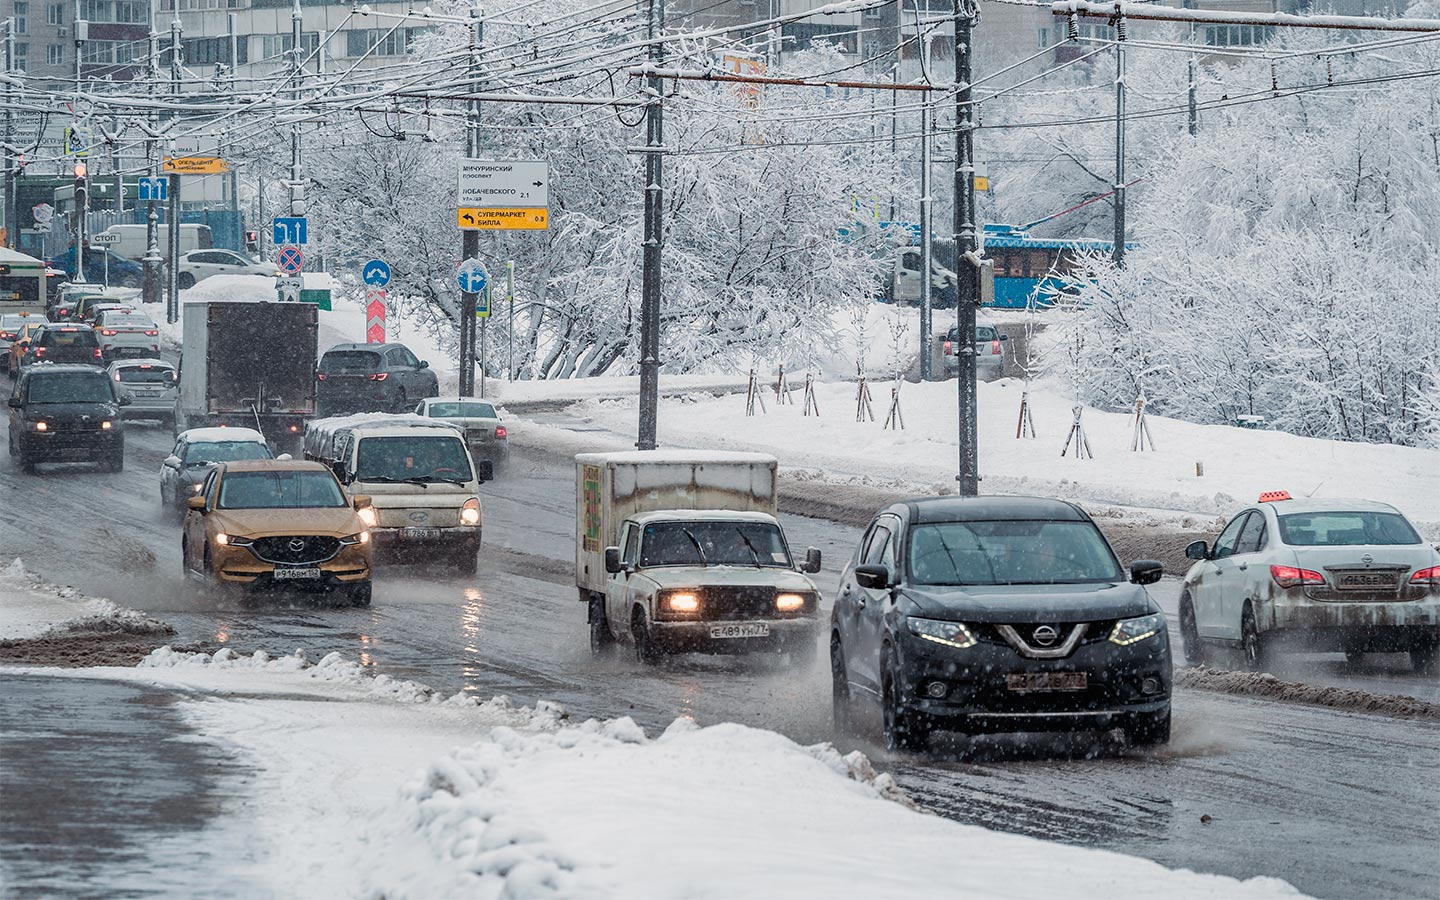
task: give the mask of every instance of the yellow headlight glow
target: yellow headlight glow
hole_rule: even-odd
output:
[[[696,595],[688,593],[676,593],[668,596],[666,602],[669,609],[678,612],[693,612],[698,611],[699,605],[699,601]]]
[[[44,432],[48,430],[48,425],[45,421],[35,422],[35,430]]]
[[[792,611],[800,609],[805,605],[805,596],[793,593],[781,593],[776,596],[776,606],[777,610],[786,611]]]
[[[362,522],[369,527],[375,527],[378,523],[378,515],[373,507],[365,507],[357,511],[357,515]]]
[[[229,544],[229,537],[225,532],[220,532],[215,535],[215,542],[217,545],[224,546]]]

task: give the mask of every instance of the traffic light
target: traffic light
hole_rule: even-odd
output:
[[[255,230],[250,230],[245,232],[244,239],[245,249],[249,252],[256,253],[260,251],[259,232]]]
[[[77,210],[82,210],[86,209],[86,181],[87,169],[85,163],[77,163],[74,167],[74,193],[75,203]]]

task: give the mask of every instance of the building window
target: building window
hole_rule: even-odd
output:
[[[17,68],[23,72],[28,70],[28,56],[29,44],[25,42],[15,43],[15,64]]]
[[[392,32],[377,30],[358,30],[346,32],[346,55],[352,57],[361,57],[369,53],[375,56],[400,56],[405,54],[422,29],[397,29]]]
[[[807,49],[818,42],[831,44],[843,53],[854,54],[858,51],[858,37],[853,27],[842,25],[833,25],[803,22],[791,22],[782,25],[782,38],[787,49]]]
[[[1038,31],[1038,48],[1043,49],[1050,45],[1050,32],[1048,28],[1040,28]]]
[[[1214,25],[1205,27],[1205,41],[1207,45],[1219,47],[1238,46],[1251,46],[1265,43],[1271,39],[1271,26],[1253,25]]]
[[[13,4],[14,29],[16,34],[24,34],[28,33],[28,0],[17,0]]]
[[[275,62],[285,60],[285,55],[293,48],[293,35],[288,33],[281,35],[263,35],[261,41],[261,53],[259,62]],[[302,54],[306,57],[313,55],[319,47],[319,32],[307,32],[302,34]],[[248,60],[242,59],[242,64]],[[242,51],[241,56],[247,55]]]
[[[59,27],[65,25],[65,14],[66,6],[62,3],[47,3],[47,25]]]
[[[46,60],[48,65],[53,66],[64,65],[64,45],[58,44],[49,44],[47,48]]]
[[[182,44],[185,62],[195,64],[232,64],[230,56],[230,43],[229,36],[224,37],[191,39],[183,40]],[[236,41],[236,54],[239,60],[233,64],[244,64],[248,62],[248,52],[247,39],[241,35]]]

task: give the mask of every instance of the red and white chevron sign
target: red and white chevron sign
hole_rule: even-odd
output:
[[[385,291],[372,289],[366,292],[367,325],[366,333],[367,343],[384,343],[386,334],[386,320]]]

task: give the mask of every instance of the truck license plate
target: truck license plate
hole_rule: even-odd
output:
[[[435,540],[441,537],[441,531],[439,528],[429,527],[406,527],[401,529],[401,539],[414,541]]]
[[[1088,683],[1087,672],[1038,672],[1036,673],[1015,673],[1007,675],[1007,689],[1013,691],[1077,691],[1086,689]]]
[[[274,580],[290,580],[319,579],[322,573],[320,568],[311,567],[309,568],[276,568],[273,573]]]
[[[771,633],[768,624],[760,623],[714,625],[710,626],[710,637],[716,639],[766,637]]]

